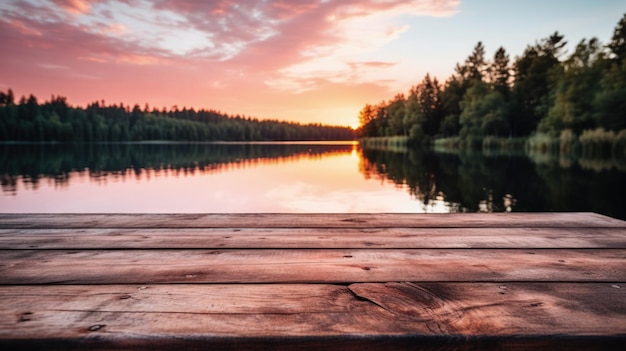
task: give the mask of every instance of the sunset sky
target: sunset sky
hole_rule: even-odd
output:
[[[41,99],[49,99],[52,94],[66,96],[70,104],[83,106],[96,100],[142,106],[204,108],[262,118],[356,126],[358,112],[365,103],[375,103],[406,91],[428,72],[444,81],[452,72],[455,64],[464,60],[478,41],[483,41],[490,59],[499,46],[504,46],[512,59],[521,54],[526,46],[557,31],[564,34],[570,49],[583,38],[598,37],[604,44],[609,41],[616,25],[626,11],[625,0],[360,0],[208,0],[0,0],[0,90],[12,89],[18,97],[32,93]]]

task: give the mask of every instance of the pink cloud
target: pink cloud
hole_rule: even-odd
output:
[[[406,28],[393,20],[399,16],[440,16],[453,14],[459,1],[408,1],[404,0],[370,1],[271,0],[265,2],[249,0],[196,1],[192,0],[133,2],[122,0],[53,0],[54,5],[33,1],[11,1],[0,5],[0,46],[11,48],[0,56],[0,85],[10,86],[24,94],[34,93],[43,98],[52,94],[66,95],[72,103],[82,104],[101,99],[168,107],[172,105],[217,108],[225,111],[269,118],[313,120],[324,114],[319,105],[306,99],[324,99],[333,103],[327,118],[353,107],[357,115],[360,101],[387,95],[390,83],[382,77],[397,63],[365,58],[363,54],[380,47],[399,35]],[[298,108],[292,101],[308,108]],[[379,76],[371,76],[371,72],[380,72]],[[347,97],[341,102],[337,95]],[[62,70],[50,67],[68,67]]]
[[[368,68],[374,67],[375,68],[381,67],[384,68],[391,67],[395,65],[395,63],[391,62],[371,61],[367,62],[350,62],[349,64],[350,66],[355,68],[359,68],[363,67]]]
[[[62,8],[69,13],[74,14],[82,14],[88,12],[92,3],[95,3],[99,0],[51,0],[53,3]]]
[[[232,59],[244,54],[251,46],[258,46],[253,50],[258,56],[260,48],[264,50],[263,55],[273,59],[277,51],[287,52],[292,63],[298,63],[307,49],[336,47],[354,39],[345,35],[342,23],[351,19],[372,16],[390,11],[403,14],[426,15],[449,14],[459,1],[408,1],[404,0],[370,1],[351,0],[339,2],[312,0],[293,1],[277,0],[267,2],[222,0],[218,1],[205,1],[183,0],[174,1],[156,0],[146,11],[157,11],[156,15],[143,17],[146,23],[164,31],[182,28],[181,36],[186,31],[194,30],[205,35],[207,41],[190,44],[191,49],[184,55],[212,59]],[[22,1],[13,2],[19,11],[2,11],[17,23],[22,23],[20,19],[31,19],[30,27],[21,26],[21,30],[36,33],[39,27],[52,23],[67,24],[67,35],[75,35],[70,31],[87,32],[98,31],[102,34],[118,37],[130,49],[142,51],[160,49],[153,54],[158,55],[168,51],[167,47],[160,46],[158,40],[163,38],[156,34],[152,37],[144,33],[140,40],[133,36],[133,29],[123,23],[113,22],[115,15],[109,6],[125,4],[125,1],[103,0],[53,0],[59,7],[71,13],[90,14],[98,19],[86,23],[67,17],[51,8]],[[399,29],[392,27],[383,28],[383,37],[393,37]],[[141,19],[141,13],[133,13],[134,19]],[[174,21],[167,16],[178,16]],[[30,14],[27,18],[22,13]],[[170,50],[169,55],[176,54]]]
[[[127,32],[127,28],[123,24],[115,23],[116,24],[112,24],[104,26],[100,31],[101,33],[105,34],[109,34],[122,35]]]
[[[11,26],[21,34],[27,36],[42,36],[42,33],[36,29],[30,27],[25,24],[21,20],[13,19],[12,19],[7,23]]]
[[[288,19],[302,14],[309,13],[315,10],[321,6],[320,1],[302,1],[298,2],[292,1],[274,1],[271,5],[273,11],[272,12],[275,16],[280,19]]]

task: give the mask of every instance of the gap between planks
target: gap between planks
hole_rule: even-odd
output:
[[[571,213],[558,212],[554,213],[498,213],[476,214],[461,213],[449,214],[321,214],[317,213],[307,214],[68,214],[0,214],[0,228],[107,228],[111,227],[124,228],[210,228],[249,227],[304,228],[308,227],[327,228],[376,228],[399,227],[425,228],[432,227],[448,228],[491,227],[519,227],[523,228],[540,227],[567,227],[578,228],[609,227],[626,227],[626,222],[594,213]]]

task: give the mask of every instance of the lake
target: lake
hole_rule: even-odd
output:
[[[436,152],[428,150],[392,151],[362,149],[354,142],[321,143],[206,143],[184,144],[171,143],[111,144],[0,144],[0,213],[217,213],[403,212],[422,213],[532,211],[590,211],[626,219],[626,209],[622,198],[626,192],[626,162],[613,160],[572,159],[544,154],[508,154],[465,152]]]

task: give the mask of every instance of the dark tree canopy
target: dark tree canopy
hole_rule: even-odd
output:
[[[610,49],[616,60],[620,61],[626,59],[626,14],[624,14],[614,31],[611,42],[608,44],[608,48]]]
[[[489,67],[488,71],[489,75],[489,81],[493,84],[494,88],[500,92],[507,97],[510,93],[511,75],[510,59],[504,48],[500,47],[495,53],[493,61]]]
[[[138,104],[132,108],[119,104],[108,105],[103,101],[97,101],[84,108],[70,106],[64,96],[53,96],[50,100],[40,104],[35,96],[22,97],[18,104],[14,103],[13,93],[10,89],[7,93],[0,92],[0,141],[71,142],[109,142],[159,140],[182,141],[285,141],[308,140],[354,140],[354,132],[350,127],[327,126],[319,124],[302,124],[272,120],[261,120],[239,116],[230,116],[214,110],[197,110],[175,107],[159,110],[154,108],[150,111],[147,105],[142,110]]]

